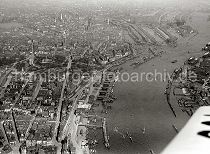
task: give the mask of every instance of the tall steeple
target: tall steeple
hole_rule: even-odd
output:
[[[32,52],[30,56],[29,63],[30,65],[34,65],[34,56],[35,58],[34,51],[34,40],[31,40],[31,51],[32,49],[31,53]]]
[[[67,32],[63,31],[63,46],[65,50],[67,48],[66,37],[66,33]]]

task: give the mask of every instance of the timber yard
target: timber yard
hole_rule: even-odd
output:
[[[62,1],[50,0],[0,0],[0,154],[112,154],[159,154],[181,129],[187,121],[200,106],[210,106],[210,100],[210,9],[207,1],[183,1],[173,0],[161,4],[155,0],[148,2],[135,0],[132,4],[126,1],[118,2],[114,0],[110,1],[96,0],[86,1],[82,0]],[[166,75],[154,79],[154,72]]]

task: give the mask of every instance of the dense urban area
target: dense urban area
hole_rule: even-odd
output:
[[[118,134],[122,139],[126,140],[125,149],[129,149],[127,144],[135,144],[139,142],[132,130],[123,129],[123,116],[117,120],[122,122],[118,125],[109,119],[115,119],[115,115],[120,109],[125,116],[127,107],[119,103],[124,101],[117,97],[128,98],[133,96],[126,95],[133,92],[125,89],[121,90],[116,89],[120,81],[120,75],[128,69],[137,70],[145,66],[158,67],[171,67],[171,80],[167,79],[162,87],[167,89],[161,90],[162,103],[174,119],[181,112],[187,116],[191,116],[198,107],[210,104],[210,71],[210,41],[209,36],[204,37],[201,31],[195,23],[194,6],[198,14],[205,14],[205,24],[210,26],[210,10],[206,3],[192,4],[187,8],[181,7],[163,7],[159,5],[150,6],[145,3],[139,6],[134,4],[98,1],[74,1],[70,2],[49,0],[38,1],[26,0],[0,0],[0,123],[0,153],[23,154],[65,154],[118,153],[122,154],[127,152],[123,152],[117,148],[112,151],[114,147],[112,137],[117,143],[118,139],[112,134]],[[143,154],[159,152],[163,149],[153,148],[145,134],[145,121],[144,126],[138,130],[140,135],[146,139],[140,139],[144,150]],[[177,133],[182,124],[171,124],[169,124]],[[157,60],[161,61],[168,60],[169,62],[159,66],[155,64]],[[136,123],[140,123],[132,112],[127,117],[135,118]],[[146,102],[149,97],[154,97],[141,91],[147,97],[141,102]],[[192,41],[197,37],[202,38],[199,44]],[[144,110],[139,108],[140,104],[131,108],[139,109],[138,113]],[[137,147],[129,154],[138,153]],[[122,106],[117,112],[115,105]],[[120,141],[118,148],[123,145],[124,141]],[[175,53],[180,53],[181,61]],[[142,89],[150,86],[141,85]],[[124,92],[121,96],[116,91]],[[162,114],[152,109],[156,114]],[[133,101],[138,103],[138,98]],[[130,120],[126,119],[124,123]],[[170,141],[171,137],[166,140]],[[151,90],[154,92],[159,90]]]

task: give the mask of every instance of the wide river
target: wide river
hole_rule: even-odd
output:
[[[148,82],[144,76],[142,81],[136,82],[129,81],[127,82],[118,82],[114,88],[114,92],[118,99],[113,103],[112,108],[107,115],[108,129],[110,140],[111,150],[106,150],[103,145],[103,139],[99,140],[100,144],[97,147],[97,153],[102,154],[150,154],[150,149],[152,149],[155,154],[159,154],[167,145],[172,140],[176,133],[172,126],[175,125],[179,130],[182,128],[189,118],[185,113],[182,113],[175,103],[174,103],[174,107],[178,116],[175,118],[166,102],[164,92],[167,83],[159,80],[158,81]],[[130,66],[133,62],[129,62],[123,65],[123,72],[127,72],[130,74],[134,72],[140,73],[157,72],[167,72],[171,73],[175,68],[180,67],[187,58],[193,55],[198,55],[202,52],[200,50],[210,39],[210,23],[206,21],[207,15],[196,13],[192,16],[192,21],[190,24],[200,32],[195,38],[189,40],[185,39],[179,40],[179,45],[175,48],[165,48],[166,54],[150,61],[135,69]],[[127,136],[131,136],[133,141],[132,143]],[[145,134],[141,133],[143,128],[145,128]],[[176,63],[170,63],[175,60],[179,61]],[[188,51],[192,52],[189,55]],[[173,99],[172,102],[177,102]],[[128,135],[125,134],[129,131]]]

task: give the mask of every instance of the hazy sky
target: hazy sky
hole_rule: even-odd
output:
[[[150,7],[157,6],[163,7],[166,6],[172,6],[177,5],[181,6],[186,7],[193,5],[197,6],[197,3],[199,3],[203,5],[208,5],[210,4],[210,0],[0,0],[0,4],[1,6],[1,2],[9,2],[14,5],[14,3],[19,4],[22,2],[22,3],[33,2],[33,1],[37,3],[44,3],[48,2],[50,4],[54,4],[55,1],[57,5],[58,4],[66,4],[64,3],[71,5],[71,3],[76,3],[82,5],[92,4],[99,5],[109,4],[111,5],[114,3],[117,7],[118,3],[120,5],[128,6],[126,5],[141,6],[152,6]],[[17,3],[18,2],[20,3]]]
[[[70,2],[74,1],[78,3],[82,2],[83,4],[83,2],[96,4],[105,3],[110,3],[110,2],[114,3],[118,4],[116,3],[123,4],[137,4],[135,5],[144,4],[152,5],[156,4],[165,5],[169,4],[167,5],[175,4],[186,5],[194,3],[197,3],[203,1],[210,4],[210,0],[58,0],[56,1]],[[53,0],[51,1],[55,1],[57,0]]]

